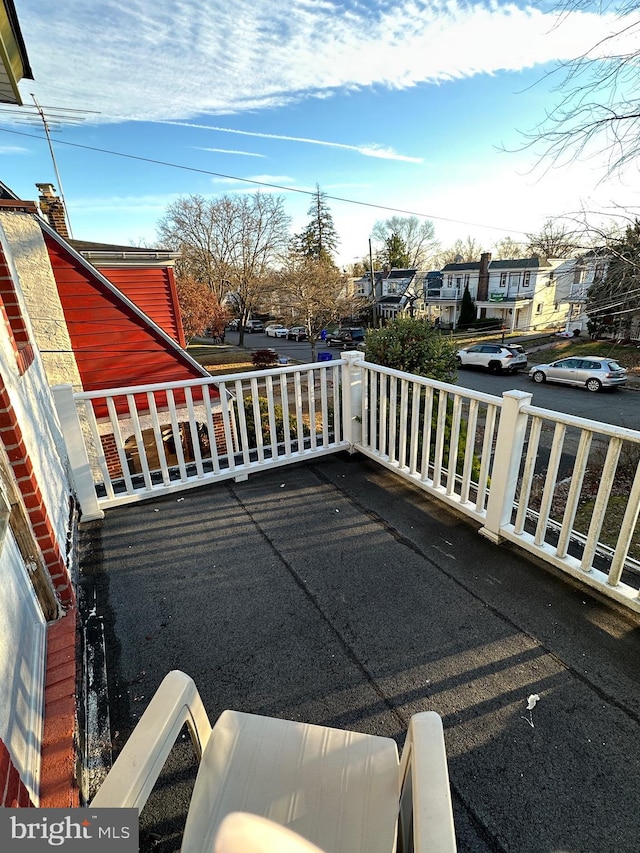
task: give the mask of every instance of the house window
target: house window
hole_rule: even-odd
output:
[[[506,287],[507,283],[507,273],[501,273],[500,276],[500,282],[499,286],[502,288]]]
[[[536,312],[537,314],[541,314],[543,310],[543,303],[538,303],[536,307]]]
[[[23,375],[34,359],[34,351],[23,316],[11,271],[4,254],[0,248],[0,310],[5,322],[16,357],[19,373]]]
[[[525,271],[523,275],[523,288],[528,288],[530,285],[530,271]]]
[[[465,274],[464,277],[464,286],[468,288],[470,283],[470,274]]]

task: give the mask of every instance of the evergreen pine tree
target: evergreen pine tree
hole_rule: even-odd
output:
[[[313,259],[334,264],[333,255],[337,248],[339,240],[330,210],[326,201],[326,193],[321,192],[318,184],[307,214],[311,217],[305,229],[294,237],[294,245],[296,250],[304,256]]]
[[[465,285],[461,303],[460,314],[458,322],[458,328],[466,328],[473,324],[476,319],[476,309],[475,304],[470,294],[468,285]]]

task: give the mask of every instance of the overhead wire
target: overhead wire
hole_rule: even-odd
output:
[[[311,196],[316,196],[316,190],[310,190],[248,178],[244,178],[201,168],[143,156],[57,139],[56,144],[94,152],[182,170],[269,188]],[[370,208],[384,211],[477,228],[483,228],[494,231],[501,231],[507,234],[516,234],[527,236],[527,232],[511,228],[472,222],[439,216],[401,208],[337,196],[324,194],[328,200]],[[5,128],[0,128],[0,132],[46,141],[43,136]]]

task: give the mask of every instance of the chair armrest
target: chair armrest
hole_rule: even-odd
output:
[[[136,726],[91,803],[92,807],[134,807],[142,810],[155,784],[184,724],[187,724],[199,761],[211,733],[211,725],[196,686],[191,678],[179,670],[173,670],[165,677]]]
[[[399,828],[400,842],[398,848],[403,853],[456,853],[456,844],[445,745],[441,718],[436,712],[429,711],[415,714],[411,719],[401,761],[400,774],[400,805]]]

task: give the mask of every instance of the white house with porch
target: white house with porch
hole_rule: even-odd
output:
[[[444,328],[457,328],[462,299],[466,287],[475,303],[477,320],[495,320],[497,324],[511,331],[556,328],[564,328],[568,313],[568,306],[560,297],[556,272],[561,265],[571,265],[576,262],[557,259],[543,259],[536,256],[523,259],[491,260],[491,253],[484,253],[478,261],[447,264],[442,268],[442,278],[439,286],[427,288],[425,300],[428,313],[437,309],[441,324]]]

